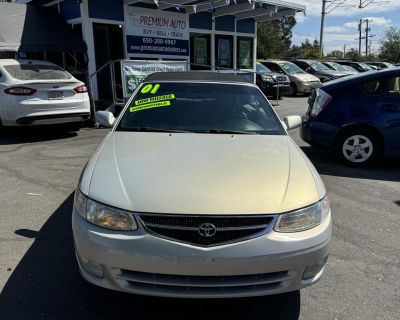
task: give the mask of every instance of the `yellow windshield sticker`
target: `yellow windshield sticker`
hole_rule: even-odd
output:
[[[153,97],[137,100],[135,102],[135,106],[137,106],[150,103],[153,102],[168,100],[176,99],[174,94],[168,94],[166,95],[165,95]]]
[[[170,100],[165,100],[167,101],[161,101],[152,103],[137,105],[130,108],[130,112],[135,112],[152,108],[163,107],[172,105]]]
[[[149,93],[154,94],[158,91],[158,90],[160,86],[159,84],[155,84],[153,87],[153,84],[149,84],[145,85],[141,90],[141,93],[144,94],[151,92]]]

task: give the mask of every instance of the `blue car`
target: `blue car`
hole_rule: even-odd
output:
[[[383,155],[400,157],[400,68],[393,68],[375,72],[369,72],[348,77],[330,82],[315,90],[309,99],[309,108],[304,116],[301,131],[301,138],[313,146],[331,148],[338,157],[348,165],[359,167],[368,165],[379,159]]]

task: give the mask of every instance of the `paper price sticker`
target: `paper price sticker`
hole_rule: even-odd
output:
[[[169,106],[171,105],[171,103],[168,99],[167,101],[161,101],[152,103],[137,105],[130,108],[130,112],[135,112],[153,108]]]

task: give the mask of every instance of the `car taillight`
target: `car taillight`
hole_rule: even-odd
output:
[[[327,93],[321,89],[317,88],[315,92],[315,98],[311,111],[311,116],[317,116],[329,103],[332,99],[332,96]]]
[[[12,87],[4,90],[4,94],[5,93],[9,95],[22,96],[31,96],[37,92],[37,90],[35,89],[24,87]]]
[[[74,88],[74,91],[77,93],[83,93],[88,92],[88,90],[86,86],[87,85],[81,85],[79,86]]]

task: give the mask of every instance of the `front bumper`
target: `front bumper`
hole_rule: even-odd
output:
[[[278,95],[278,91],[280,96],[287,94],[290,90],[290,83],[282,83],[278,85],[277,83],[266,83],[264,82],[260,87],[263,93],[267,96],[274,96]]]
[[[104,277],[98,277],[88,273],[78,260],[79,268],[82,275],[89,282],[109,289],[145,295],[193,298],[215,298],[257,296],[294,291],[313,284],[319,280],[323,269],[310,278],[302,279],[305,269],[321,261],[326,262],[331,234],[331,215],[319,226],[307,231],[290,234],[272,232],[254,239],[226,245],[204,248],[160,238],[146,233],[140,230],[129,232],[120,232],[103,229],[89,223],[73,212],[72,225],[77,256],[100,264]]]
[[[311,93],[314,89],[319,87],[320,85],[320,83],[319,82],[311,83],[305,84],[307,83],[300,82],[298,83],[296,83],[298,92],[301,93],[307,94]]]

